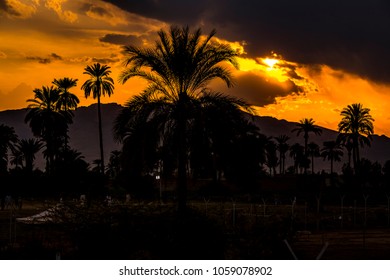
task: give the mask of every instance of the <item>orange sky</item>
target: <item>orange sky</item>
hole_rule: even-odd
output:
[[[26,107],[26,99],[33,97],[33,88],[49,85],[54,78],[70,77],[79,79],[78,87],[72,91],[80,97],[82,106],[94,103],[93,98],[85,99],[80,88],[86,77],[83,73],[84,66],[99,62],[112,66],[112,76],[116,82],[114,95],[110,98],[103,98],[101,102],[116,102],[122,104],[131,96],[140,92],[146,84],[136,78],[121,86],[117,81],[118,75],[123,68],[121,64],[122,58],[120,44],[113,41],[123,39],[134,44],[147,46],[153,43],[156,31],[170,25],[165,22],[140,16],[123,10],[111,4],[97,0],[68,1],[64,0],[7,0],[8,7],[13,8],[6,12],[0,10],[0,110],[13,109]],[[241,97],[254,104],[259,114],[297,122],[303,118],[313,118],[317,124],[335,130],[340,119],[339,111],[349,104],[359,102],[371,109],[371,113],[375,120],[375,133],[390,136],[390,120],[389,115],[390,85],[376,83],[345,71],[333,69],[326,65],[305,65],[298,62],[283,60],[283,54],[274,54],[269,49],[269,61],[264,57],[250,58],[245,55],[245,42],[227,42],[241,51],[240,70],[234,72],[236,86],[232,89],[228,89],[219,82],[212,82],[211,87],[219,91]]]

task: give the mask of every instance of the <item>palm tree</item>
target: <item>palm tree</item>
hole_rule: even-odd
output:
[[[51,86],[50,88],[43,86],[42,89],[33,89],[35,94],[34,99],[29,99],[26,101],[31,103],[28,106],[29,110],[25,117],[25,122],[28,123],[35,137],[39,137],[46,143],[46,149],[44,152],[46,159],[46,171],[50,174],[52,171],[55,157],[63,143],[68,127],[72,120],[69,112],[62,111],[58,111],[57,107],[57,103],[59,99],[59,90]]]
[[[277,137],[275,137],[275,139],[277,142],[277,148],[279,152],[279,159],[280,163],[279,164],[280,174],[284,174],[285,170],[285,164],[286,154],[289,148],[289,146],[287,143],[287,141],[291,138],[286,135],[281,135]]]
[[[102,95],[105,96],[106,94],[110,97],[113,93],[114,87],[114,83],[113,79],[109,76],[111,72],[109,66],[105,65],[100,65],[100,63],[96,63],[92,66],[88,66],[83,70],[86,70],[82,73],[91,76],[87,81],[85,81],[81,88],[85,93],[85,97],[88,98],[92,92],[94,99],[97,99],[98,109],[98,118],[99,134],[100,154],[100,158],[101,162],[100,166],[101,170],[101,174],[104,174],[104,162],[103,139],[102,127],[101,112],[101,108],[100,99]]]
[[[265,147],[266,155],[266,165],[268,166],[270,175],[272,176],[272,172],[275,177],[276,171],[275,169],[278,163],[277,151],[277,147],[275,143],[270,139],[268,139],[268,141]]]
[[[336,141],[340,143],[347,151],[348,159],[348,164],[347,162],[349,169],[351,166],[351,162],[353,146],[353,140],[350,134],[344,133],[339,133],[339,134]]]
[[[67,77],[57,80],[56,78],[52,83],[57,87],[60,93],[57,103],[56,102],[57,109],[66,111],[73,110],[77,108],[79,102],[80,102],[78,97],[74,94],[69,91],[69,89],[76,86],[77,84],[78,79],[73,79]],[[65,139],[65,145],[64,147],[66,151],[68,148],[68,136],[66,132]]]
[[[111,152],[109,162],[107,168],[107,172],[110,178],[116,178],[120,172],[121,168],[121,151],[115,150]]]
[[[312,142],[311,141],[308,145],[308,155],[311,156],[311,160],[312,174],[314,174],[314,157],[316,157],[320,156],[320,151],[319,147],[316,143]]]
[[[312,132],[316,135],[321,135],[322,131],[323,130],[314,124],[315,122],[312,118],[308,119],[309,118],[304,118],[296,125],[298,126],[291,131],[293,132],[297,132],[298,137],[302,132],[304,136],[304,155],[307,159],[308,155],[308,152],[307,154],[308,147],[309,133]],[[305,170],[305,174],[307,170],[307,168],[306,167]]]
[[[294,162],[294,171],[297,175],[298,172],[298,169],[302,162],[304,157],[304,147],[300,144],[298,143],[294,143],[290,148],[290,157],[292,157]]]
[[[0,124],[0,174],[2,173],[6,173],[8,168],[8,150],[12,151],[14,149],[14,145],[18,142],[18,137],[15,132],[14,128],[3,124]]]
[[[10,164],[15,166],[15,170],[18,170],[20,165],[22,168],[23,166],[23,156],[21,152],[15,147],[12,151],[12,155],[10,159]]]
[[[212,80],[219,78],[223,80],[229,88],[233,85],[231,72],[219,64],[223,62],[228,62],[238,68],[236,58],[238,54],[228,45],[220,44],[212,41],[215,31],[211,32],[206,38],[202,37],[201,29],[197,29],[192,34],[188,28],[171,27],[169,32],[161,30],[158,33],[159,39],[156,43],[155,48],[140,48],[133,46],[128,46],[124,48],[126,70],[121,73],[120,80],[123,84],[132,77],[141,77],[147,81],[148,85],[144,92],[130,100],[117,120],[115,129],[118,140],[123,140],[124,132],[132,132],[132,125],[141,119],[146,123],[157,122],[160,131],[161,139],[170,139],[176,149],[178,178],[177,184],[178,196],[178,208],[181,213],[186,209],[187,169],[189,142],[188,136],[195,123],[202,119],[212,118],[211,108],[222,107],[228,111],[223,112],[224,119],[241,117],[240,107],[249,110],[249,106],[243,101],[239,99],[212,92],[205,87]],[[223,118],[221,115],[216,118]]]
[[[351,138],[352,146],[352,153],[355,172],[356,172],[359,166],[360,161],[359,144],[362,146],[366,145],[370,145],[371,136],[374,132],[374,128],[373,123],[374,120],[370,114],[370,109],[364,108],[362,104],[357,103],[346,106],[341,112],[342,119],[338,125],[339,132],[347,135]]]
[[[336,141],[326,141],[323,143],[323,147],[321,150],[321,155],[324,159],[325,160],[329,160],[331,164],[331,174],[333,174],[333,162],[336,161],[340,161],[343,154],[342,146]]]
[[[40,151],[43,146],[40,140],[34,139],[35,138],[31,138],[29,139],[22,139],[16,146],[17,150],[20,154],[21,155],[21,159],[25,161],[24,167],[27,172],[30,173],[33,171],[34,162],[36,153]]]

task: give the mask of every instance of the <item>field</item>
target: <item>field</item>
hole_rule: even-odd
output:
[[[66,202],[64,207],[53,212],[55,219],[45,224],[27,224],[16,222],[16,218],[27,217],[41,212],[58,204],[54,201],[43,201],[25,200],[21,209],[15,207],[0,211],[0,258],[5,259],[53,259],[57,258],[70,259],[295,259],[390,259],[390,243],[389,210],[387,205],[371,205],[363,201],[349,201],[341,197],[339,205],[317,205],[315,198],[311,203],[294,198],[289,201],[282,201],[261,199],[256,202],[227,200],[223,201],[201,200],[188,202],[189,210],[185,218],[178,216],[173,203],[160,204],[159,202],[133,201],[126,203],[120,200],[114,201],[109,205],[103,201],[94,201],[83,205],[78,201]]]

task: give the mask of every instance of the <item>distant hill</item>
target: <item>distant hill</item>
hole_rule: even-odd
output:
[[[81,107],[76,110],[73,122],[69,129],[70,141],[70,146],[82,153],[86,161],[91,163],[95,159],[99,158],[98,124],[97,117],[97,103],[86,107]],[[269,117],[255,117],[254,122],[259,128],[261,133],[274,137],[283,134],[290,136],[289,144],[293,144],[297,142],[303,144],[303,135],[298,136],[290,131],[296,127],[296,123]],[[108,160],[111,151],[121,148],[121,145],[115,142],[112,135],[113,122],[116,117],[122,108],[122,106],[114,103],[102,104],[102,116],[104,139],[105,159]],[[374,162],[377,161],[383,165],[385,161],[390,159],[390,137],[374,135],[371,148],[364,148],[361,152],[362,156]],[[24,119],[27,109],[20,109],[18,110],[9,110],[0,112],[0,123],[14,127],[20,139],[32,137],[31,129],[24,123]],[[322,127],[323,131],[322,136],[310,135],[309,141],[315,141],[321,148],[323,141],[334,140],[337,136],[337,132]],[[324,162],[320,157],[315,160],[315,167],[316,171],[324,169],[329,172],[329,162]],[[340,171],[342,163],[335,164],[335,170]],[[38,166],[43,167],[43,160],[41,157],[37,162]],[[286,163],[287,167],[292,164],[291,160]]]
[[[87,107],[79,107],[74,113],[73,123],[69,128],[69,132],[70,140],[69,145],[73,148],[81,152],[87,162],[92,163],[92,161],[99,158],[98,122],[97,113],[97,104],[94,104]],[[102,104],[102,119],[103,139],[105,159],[107,163],[111,151],[122,148],[119,144],[114,141],[112,134],[113,121],[123,107],[115,103],[110,104]],[[21,109],[17,110],[0,111],[0,122],[13,127],[20,139],[33,137],[30,127],[24,121],[27,109]],[[42,168],[44,165],[44,161],[42,157],[37,158],[36,165]]]

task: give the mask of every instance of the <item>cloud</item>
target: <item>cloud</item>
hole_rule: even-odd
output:
[[[115,6],[110,4],[103,1],[90,1],[83,4],[79,10],[89,17],[96,20],[103,21],[113,26],[122,25],[126,25],[129,23],[126,12],[120,9]]]
[[[272,51],[283,54],[287,60],[307,64],[328,65],[335,69],[339,69],[382,82],[389,82],[390,72],[390,39],[390,18],[388,14],[390,7],[390,2],[384,1],[346,0],[342,1],[315,1],[309,0],[293,1],[289,0],[269,1],[234,0],[230,1],[216,0],[211,2],[206,0],[190,1],[175,0],[157,1],[152,0],[136,1],[106,0],[128,11],[174,24],[200,26],[207,28],[216,28],[219,36],[231,41],[247,41],[247,53],[252,57],[262,56]]]
[[[67,0],[46,0],[45,7],[49,9],[51,9],[56,12],[60,19],[66,22],[74,23],[78,18],[77,14],[69,10],[63,10],[63,3],[67,2]]]
[[[341,119],[340,112],[346,106],[353,103],[362,103],[364,107],[371,108],[371,113],[375,120],[375,133],[389,135],[390,118],[387,118],[390,101],[390,85],[374,83],[357,75],[346,73],[340,70],[333,69],[328,66],[318,66],[314,69],[310,66],[303,66],[297,69],[300,76],[316,85],[315,90],[310,90],[310,87],[305,89],[305,94],[280,96],[275,98],[275,102],[258,108],[259,115],[269,115],[281,119],[296,121],[303,117],[313,117],[319,125],[332,129],[337,129],[337,125]]]
[[[7,57],[7,56],[4,52],[0,51],[0,59],[6,59]]]
[[[294,93],[298,94],[303,93],[303,88],[295,84],[290,80],[279,82],[276,78],[268,77],[257,71],[251,71],[247,72],[243,72],[236,75],[234,79],[236,84],[235,87],[228,89],[220,83],[218,83],[217,90],[243,99],[254,106],[263,106],[274,103],[276,97],[283,97]]]
[[[35,61],[39,61],[37,62],[43,64],[48,64],[56,60],[63,60],[63,58],[62,57],[55,53],[52,53],[46,57],[32,56],[27,56],[26,59]]]
[[[142,46],[145,40],[146,40],[146,36],[129,35],[115,34],[106,34],[105,36],[99,39],[102,43],[103,42],[120,45],[129,45]]]
[[[16,0],[0,0],[0,11],[8,17],[11,18],[16,18],[25,19],[29,18],[36,13],[37,9],[37,2],[33,0],[27,1],[23,1],[28,3],[23,3],[22,1]]]

